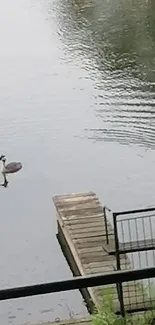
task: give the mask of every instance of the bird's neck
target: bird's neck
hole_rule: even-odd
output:
[[[4,167],[5,167],[5,163],[7,162],[3,161],[2,160],[3,166]]]

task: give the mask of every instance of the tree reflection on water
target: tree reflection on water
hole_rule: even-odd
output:
[[[155,148],[155,130],[154,123],[155,109],[154,111],[155,99],[155,4],[153,0],[140,0],[136,1],[132,0],[97,0],[68,0],[64,1],[60,1],[57,8],[57,22],[59,26],[62,41],[67,51],[68,55],[74,60],[78,60],[89,72],[91,78],[95,79],[95,85],[94,90],[96,99],[95,106],[95,113],[103,123],[103,127],[97,129],[87,130],[89,137],[96,140],[117,141],[124,144],[134,143],[152,148]]]

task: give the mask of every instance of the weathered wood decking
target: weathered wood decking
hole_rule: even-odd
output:
[[[58,195],[53,198],[56,207],[58,227],[58,238],[66,258],[72,270],[74,275],[85,275],[99,273],[106,273],[114,271],[116,266],[116,261],[115,256],[109,254],[106,248],[106,236],[103,212],[103,208],[95,193],[91,192],[87,193],[79,193],[67,195]],[[148,307],[149,302],[144,301],[144,296],[136,283],[134,281],[129,283],[124,283],[123,286],[125,309],[129,311]],[[92,310],[92,306],[100,301],[101,297],[101,290],[100,286],[95,288],[87,288],[81,291],[91,311]],[[126,254],[121,254],[121,269],[131,269],[132,267],[130,262]],[[116,312],[119,312],[120,308],[115,284],[113,287],[114,291],[114,307]],[[110,243],[114,243],[114,231],[109,221],[108,223],[108,231]]]

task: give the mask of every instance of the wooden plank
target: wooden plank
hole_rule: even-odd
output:
[[[92,251],[89,250],[88,252],[83,252],[83,250],[79,250],[79,255],[80,259],[83,258],[88,258],[90,261],[93,256],[99,256],[97,257],[102,256],[103,256],[103,258],[107,257],[108,256],[104,250],[102,250],[101,252],[100,247],[99,245],[99,250],[96,249],[96,251],[94,250],[95,251],[90,250]],[[89,248],[92,249],[92,248],[93,247]]]
[[[104,220],[103,221],[100,219],[99,219],[95,221],[94,219],[92,220],[88,223],[88,222],[89,221],[85,222],[83,220],[80,222],[71,224],[73,223],[70,222],[66,223],[69,229],[73,231],[81,229],[84,230],[90,228],[104,227],[105,229]]]
[[[75,239],[75,238],[73,239],[75,244],[79,243],[84,244],[90,242],[98,242],[101,244],[99,245],[103,247],[103,245],[102,245],[106,240],[106,236],[105,232],[102,232],[102,235],[93,237],[91,238],[79,238]],[[112,233],[110,233],[110,240],[114,238],[114,234]],[[95,243],[94,246],[95,248]]]
[[[57,207],[60,209],[64,207],[64,204],[67,209],[67,207],[69,208],[74,205],[78,206],[92,202],[97,203],[95,204],[100,204],[100,203],[97,197],[91,196],[88,196],[84,197],[78,197],[78,198],[76,197],[71,199],[59,200],[57,202]]]
[[[74,211],[74,216],[76,216],[76,218],[80,217],[80,216],[82,217],[92,215],[102,214],[102,207],[98,206],[99,207],[82,208],[78,208],[75,210]],[[59,213],[60,213],[65,217],[67,218],[68,217],[73,215],[73,210],[60,210]],[[103,218],[103,215],[102,216]]]
[[[103,252],[102,246],[94,247],[95,246],[88,248],[83,248],[79,249],[79,254],[83,253],[81,254],[87,254],[91,252]]]
[[[66,201],[67,202],[71,200],[75,201],[78,200],[76,201],[80,200],[80,201],[87,197],[96,197],[96,194],[95,193],[90,191],[91,192],[82,193],[84,192],[74,193],[69,194],[57,195],[53,196],[53,200],[55,204],[59,201],[64,201],[64,202]]]
[[[83,266],[85,270],[86,272],[87,270],[87,275],[90,274],[88,275],[93,274],[97,274],[102,273],[102,274],[106,273],[104,274],[111,272],[115,271],[114,270],[113,266],[110,264],[109,266],[104,264],[102,265],[97,266],[99,267],[93,267],[92,269],[92,266],[87,264],[83,264]]]
[[[102,243],[106,242],[106,236],[104,235],[105,236],[101,236],[97,238],[98,237],[84,238],[75,238],[73,239],[73,243],[76,244],[77,249],[86,248],[96,247],[101,246]],[[111,234],[110,235],[113,239],[113,234]]]
[[[102,274],[100,273],[104,274],[113,272],[114,270],[110,264],[109,267],[104,265],[102,266],[100,266],[92,268],[91,266],[89,267],[88,265],[87,267],[83,266],[85,271],[85,274],[89,275],[94,274],[94,275],[97,274]],[[107,268],[105,272],[105,267],[107,267]],[[94,291],[94,288],[93,289]]]
[[[95,214],[84,216],[83,215],[77,216],[76,214],[72,214],[72,215],[66,217],[66,222],[68,222],[72,223],[72,221],[78,222],[80,223],[84,218],[87,223],[88,221],[88,217],[89,219],[89,220],[94,219],[94,220],[98,218],[102,218],[104,221],[103,217],[104,219],[103,213],[96,214],[95,212]]]
[[[111,256],[104,253],[104,251],[102,252],[98,251],[100,252],[87,253],[89,254],[83,253],[79,253],[79,257],[83,263],[86,262],[84,263],[89,263],[91,260],[91,263],[94,259],[100,261],[98,262],[103,261],[111,261],[109,262],[114,261],[116,260]],[[122,268],[123,264],[126,265],[130,265],[128,264],[132,265],[131,264],[128,258],[127,259],[126,255],[124,259],[123,257],[120,259],[121,265]]]
[[[104,235],[105,236],[101,236],[95,237],[97,236],[86,237],[86,239],[83,235],[81,238],[77,238],[79,237],[77,236],[72,237],[73,242],[76,244],[77,249],[83,249],[95,247],[96,244],[96,247],[101,246],[102,243],[106,242],[106,236]],[[113,234],[111,234],[111,237],[113,237]],[[106,252],[104,249],[102,250]],[[121,253],[120,257],[121,259],[121,255],[122,255]]]
[[[86,263],[83,263],[84,268],[85,267],[89,266],[91,268],[89,269],[94,269],[96,267],[100,268],[98,267],[109,266],[107,265],[111,266],[115,265],[116,261],[112,259],[108,259],[106,260],[104,259],[103,261],[99,261],[89,262],[88,264],[88,260]],[[130,264],[125,264],[126,266],[125,270],[126,269],[130,268],[129,267],[128,265]],[[123,270],[123,265],[121,266],[122,268]]]
[[[60,199],[60,197],[55,197],[56,201],[57,199],[57,204],[59,207],[63,204],[64,204],[69,207],[71,203],[72,204],[83,204],[85,201],[86,203],[92,201],[99,202],[99,201],[95,194],[90,194],[85,193],[84,196],[79,193],[79,195],[67,196]]]
[[[106,233],[104,222],[101,221],[96,223],[95,222],[87,224],[88,223],[81,223],[81,224],[79,223],[78,225],[74,225],[68,224],[68,229],[73,232],[77,232],[81,230],[83,230],[83,232],[87,229],[89,230],[94,229],[94,233],[97,229],[98,228],[102,229],[102,233],[105,237]],[[109,231],[111,234],[115,234],[114,233],[110,228],[109,226],[107,230],[107,231],[109,235]]]
[[[80,258],[83,264],[85,264],[89,262],[91,259],[92,264],[94,262],[102,262],[104,260],[106,262],[110,261],[109,260],[108,256],[99,254],[95,254],[93,255],[85,256],[81,255]],[[111,260],[110,263],[111,265]]]
[[[100,230],[99,230],[94,233],[92,228],[92,231],[89,230],[85,233],[81,233],[75,234],[71,232],[70,233],[72,239],[77,239],[84,238],[82,239],[92,238],[90,237],[97,239],[99,237],[103,236],[103,231],[100,227]]]
[[[95,266],[94,264],[92,268],[92,265],[90,265],[84,264],[83,267],[86,273],[90,275],[91,274],[102,274],[108,272],[106,273],[113,272],[114,270],[114,266],[113,268],[112,264],[108,263],[110,264],[106,263],[108,264],[102,264],[102,265],[100,264]],[[104,271],[105,269],[106,271],[106,272]]]
[[[92,233],[90,234],[94,234],[95,238],[99,232],[100,233],[101,233],[102,236],[103,232],[103,228],[101,222],[99,226],[98,224],[95,226],[85,227],[81,225],[81,227],[75,228],[70,226],[68,227],[69,231],[73,234],[71,235],[75,235],[82,234],[82,233],[86,235]],[[89,236],[85,236],[85,238],[90,236],[88,235]]]
[[[84,224],[86,228],[87,227],[92,224],[94,224],[101,223],[105,228],[105,221],[103,216],[101,215],[103,214],[97,215],[95,213],[95,215],[84,217],[86,216],[78,218],[77,219],[72,216],[69,219],[67,216],[66,221],[66,225],[68,226],[77,227],[82,224],[83,226]],[[110,223],[108,221],[107,225],[110,230],[114,230],[113,229]],[[88,223],[88,219],[89,217],[89,221]]]
[[[73,204],[73,202],[68,205],[67,203],[67,205],[63,202],[60,207],[60,204],[58,205],[59,211],[63,211],[61,212],[67,211],[67,212],[76,210],[80,210],[84,209],[83,210],[87,209],[98,208],[103,209],[100,205],[98,201],[96,200],[90,200],[90,201],[86,203],[84,202],[79,202],[78,206],[75,201]]]

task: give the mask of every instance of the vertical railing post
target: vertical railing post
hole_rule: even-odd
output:
[[[109,239],[108,230],[107,219],[106,212],[106,208],[104,205],[103,210],[104,217],[105,225],[106,241],[107,245],[109,244]]]
[[[119,251],[119,241],[118,237],[117,222],[117,214],[115,213],[113,213],[113,219],[114,231],[115,247],[116,264],[116,266],[117,270],[121,270],[120,256]],[[125,310],[124,306],[123,291],[122,282],[119,282],[118,285],[117,289],[118,293],[118,295],[120,303],[120,308],[121,314],[124,318],[125,316]],[[118,289],[119,286],[119,291]]]

